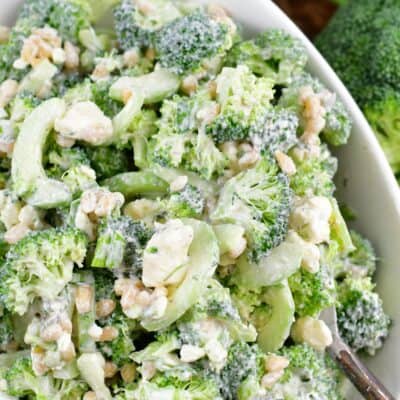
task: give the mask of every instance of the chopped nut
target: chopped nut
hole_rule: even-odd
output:
[[[59,65],[60,64],[64,64],[66,57],[65,51],[61,48],[55,48],[52,52],[52,56],[51,56],[54,63],[55,64]]]
[[[306,271],[311,273],[315,273],[319,271],[320,265],[320,252],[319,247],[311,243],[305,242],[304,251],[304,252],[301,264],[301,267]]]
[[[93,289],[91,286],[87,285],[79,285],[76,291],[76,296],[75,301],[78,313],[81,314],[87,313],[91,310],[93,298]]]
[[[262,387],[268,389],[272,388],[275,383],[283,376],[284,372],[283,368],[282,370],[281,370],[270,372],[266,374],[262,377],[261,384]]]
[[[183,175],[179,176],[172,181],[170,185],[170,191],[173,192],[177,192],[181,191],[187,184],[188,182],[188,178],[186,175]]]
[[[124,209],[124,214],[130,216],[132,219],[139,220],[143,219],[147,217],[151,217],[155,215],[159,211],[160,207],[159,203],[153,200],[142,198],[144,199],[139,199],[131,202],[126,205]]]
[[[97,318],[102,318],[106,317],[111,314],[115,310],[116,304],[114,300],[110,299],[100,299],[96,304],[96,314]]]
[[[97,397],[94,391],[89,391],[85,393],[83,397],[83,400],[97,400]]]
[[[16,243],[28,234],[31,230],[31,229],[24,224],[22,223],[17,223],[19,224],[15,225],[8,230],[7,231],[4,235],[4,239],[7,243],[11,244],[15,244]]]
[[[197,78],[193,75],[186,76],[183,80],[181,88],[184,93],[188,95],[190,95],[194,93],[197,90],[198,86],[198,82]]]
[[[133,93],[132,89],[125,88],[122,92],[122,99],[124,104],[127,104],[129,100],[133,95]]]
[[[70,319],[68,318],[63,318],[60,323],[62,327],[63,330],[68,333],[72,333],[72,323]]]
[[[45,350],[39,347],[39,346],[36,346],[32,347],[31,352],[32,368],[36,375],[40,376],[45,374],[49,369],[49,368],[45,363],[45,354],[46,356]]]
[[[137,50],[135,49],[131,49],[124,52],[123,57],[124,65],[131,69],[133,67],[138,63],[139,59],[139,55]]]
[[[136,365],[133,363],[129,363],[127,364],[126,364],[121,368],[120,373],[122,378],[125,383],[131,383],[135,379],[136,373]]]
[[[119,333],[117,329],[111,326],[107,326],[103,328],[103,331],[98,341],[102,342],[107,341],[111,341],[118,337]]]
[[[160,296],[156,298],[156,299],[152,301],[150,305],[146,310],[146,314],[150,315],[154,318],[160,318],[165,314],[168,304],[168,300],[166,296]]]
[[[150,303],[151,299],[151,296],[149,292],[145,290],[142,291],[137,294],[136,299],[137,304],[143,307],[147,307]],[[122,300],[121,303],[122,305]]]
[[[296,172],[296,166],[292,158],[280,151],[276,151],[275,153],[275,157],[281,170],[287,175],[290,176],[294,175]]]
[[[239,158],[238,163],[240,170],[242,170],[253,166],[259,159],[260,155],[258,151],[254,148],[250,151],[246,152]]]
[[[143,15],[148,16],[156,11],[156,10],[155,6],[150,2],[152,1],[144,0],[136,0],[136,2],[135,3],[138,8],[138,9]]]
[[[78,47],[74,46],[71,42],[67,41],[64,43],[65,59],[65,68],[68,70],[74,70],[78,68],[79,66],[79,53],[80,51]]]
[[[186,345],[182,345],[180,352],[180,357],[183,362],[188,362],[188,363],[196,361],[205,356],[205,354],[206,354],[204,349],[198,346],[189,345],[185,344]]]
[[[16,95],[17,94],[19,85],[17,81],[10,79],[6,79],[0,86],[0,108],[3,108],[9,104],[10,102]]]
[[[134,280],[127,278],[118,278],[114,283],[114,290],[117,296],[121,296],[129,289],[136,286],[136,282]]]
[[[265,361],[265,369],[269,372],[271,372],[283,370],[288,367],[289,363],[289,360],[285,357],[273,354],[269,355],[268,355]]]
[[[72,343],[70,334],[64,333],[63,333],[61,337],[59,339],[57,343],[58,343],[58,348],[60,352],[61,357],[64,361],[69,362],[73,360],[76,356],[75,348],[73,343]]]
[[[44,328],[41,331],[40,335],[43,340],[46,341],[50,342],[51,341],[55,341],[60,338],[63,332],[62,326],[60,324],[56,323]]]
[[[104,374],[105,378],[110,378],[114,376],[117,373],[118,369],[117,365],[115,363],[108,361],[107,361],[104,366]]]

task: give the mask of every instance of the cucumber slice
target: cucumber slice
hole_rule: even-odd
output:
[[[245,287],[249,289],[255,289],[267,286],[272,286],[291,276],[300,266],[304,251],[303,242],[295,232],[290,232],[284,242],[272,250],[269,255],[262,258],[257,265],[248,260],[247,254],[243,254],[239,259],[231,279],[232,283],[240,287]]]
[[[257,341],[261,348],[265,352],[273,352],[281,348],[286,340],[289,336],[291,327],[294,321],[295,306],[293,298],[289,287],[287,281],[283,281],[281,284],[264,289],[265,291],[262,296],[264,301],[271,309],[270,315],[268,319],[263,321],[262,325],[257,326],[257,321],[255,324],[258,334]]]

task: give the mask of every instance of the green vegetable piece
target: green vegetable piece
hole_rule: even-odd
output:
[[[11,172],[14,189],[17,195],[24,198],[31,205],[42,208],[50,208],[59,206],[70,202],[72,198],[69,190],[66,185],[59,181],[47,177],[42,164],[43,152],[47,137],[54,124],[55,120],[65,112],[65,105],[64,101],[55,98],[47,101],[38,106],[26,119],[22,125],[21,129],[15,144],[12,160],[12,168]]]
[[[330,218],[331,240],[335,241],[339,245],[338,250],[343,254],[347,254],[355,250],[350,233],[348,229],[345,221],[340,211],[339,206],[335,198],[331,198],[332,209],[332,213]]]
[[[283,281],[280,285],[271,287],[266,289],[262,296],[263,301],[269,306],[271,307],[270,316],[265,321],[265,316],[261,314],[261,319],[258,320],[256,312],[252,319],[258,333],[257,342],[263,351],[268,352],[273,352],[279,350],[283,345],[285,341],[289,336],[291,327],[294,320],[295,305],[287,281]]]
[[[163,329],[169,326],[184,314],[189,308],[195,304],[198,299],[206,289],[208,280],[213,274],[216,268],[218,261],[219,253],[217,240],[211,227],[204,222],[191,219],[182,219],[183,223],[192,227],[194,231],[194,237],[188,252],[189,259],[186,265],[187,271],[186,275],[183,281],[173,292],[170,296],[166,312],[163,317],[156,319],[144,318],[141,323],[144,328],[149,331],[154,331]]]
[[[108,187],[111,192],[119,192],[123,194],[126,200],[133,198],[140,195],[149,196],[156,196],[166,194],[170,186],[163,180],[150,171],[141,171],[139,172],[130,172],[118,174],[111,178],[105,180],[102,184]]]
[[[303,246],[296,234],[291,233],[279,246],[275,248],[266,256],[262,257],[257,264],[251,262],[245,253],[240,257],[231,279],[234,284],[245,287],[249,289],[257,289],[261,287],[274,285],[284,280],[293,274],[300,266],[304,251]]]
[[[178,76],[164,69],[158,69],[148,74],[137,77],[121,77],[110,87],[110,96],[116,100],[122,101],[125,93],[128,91],[132,92],[134,97],[138,92],[143,94],[145,104],[149,104],[156,103],[174,94],[179,89],[180,83]]]
[[[57,67],[46,59],[46,60],[40,62],[34,69],[30,71],[22,81],[19,87],[19,91],[31,93],[36,94],[42,89],[45,83],[51,80],[58,71]]]

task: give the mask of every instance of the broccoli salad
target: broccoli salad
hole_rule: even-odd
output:
[[[337,163],[329,148],[347,143],[352,123],[340,100],[306,70],[307,54],[300,41],[279,30],[268,30],[247,41],[241,36],[241,29],[220,6],[161,0],[25,0],[13,28],[0,28],[0,399],[83,400],[340,400],[343,377],[324,351],[333,341],[329,328],[319,317],[322,310],[336,306],[341,337],[355,350],[373,355],[388,334],[390,322],[372,281],[377,259],[369,240],[348,229],[334,195]],[[100,22],[108,12],[114,25],[105,27]]]

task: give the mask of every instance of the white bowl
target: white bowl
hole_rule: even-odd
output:
[[[369,358],[367,362],[371,370],[382,380],[398,399],[400,399],[400,325],[396,322],[400,321],[400,267],[399,263],[400,241],[400,192],[383,153],[373,133],[360,110],[344,86],[324,59],[310,42],[287,16],[271,0],[212,0],[222,5],[243,25],[246,35],[251,35],[269,28],[280,28],[301,39],[305,46],[309,55],[309,70],[338,95],[346,106],[352,117],[354,124],[353,132],[349,144],[335,152],[339,158],[339,171],[337,177],[337,197],[355,210],[358,217],[354,227],[371,239],[377,250],[380,260],[377,278],[378,290],[384,301],[386,310],[394,321],[390,336],[383,347],[374,358]],[[21,0],[0,0],[0,24],[12,24]],[[359,397],[352,391],[346,398],[353,399]],[[204,3],[210,0],[199,0]]]

